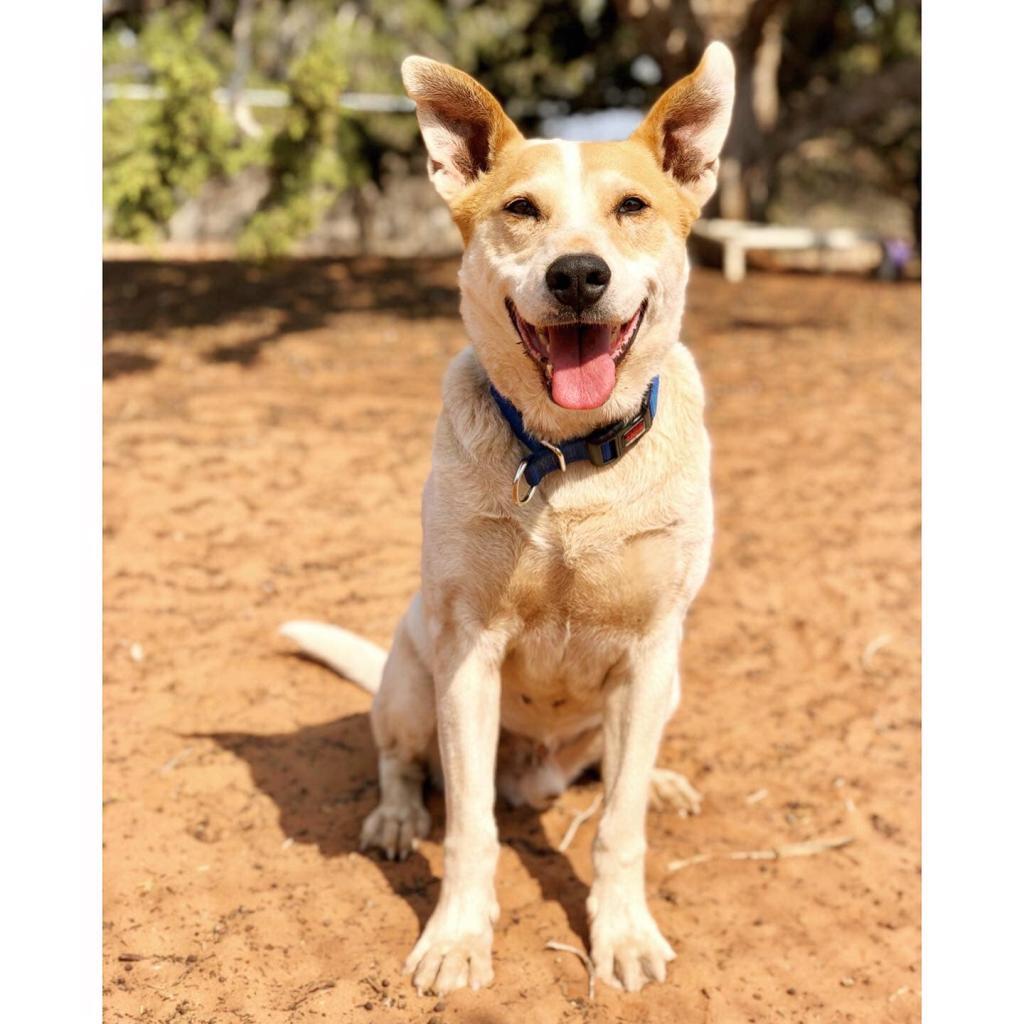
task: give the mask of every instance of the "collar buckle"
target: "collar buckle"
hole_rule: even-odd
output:
[[[645,400],[640,410],[634,417],[626,421],[614,424],[602,431],[597,431],[586,438],[587,457],[592,464],[599,467],[611,464],[620,460],[640,438],[650,430],[653,422],[653,416],[649,401]]]

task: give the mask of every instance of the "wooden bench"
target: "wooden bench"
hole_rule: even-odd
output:
[[[746,271],[746,255],[748,251],[811,251],[820,253],[850,250],[867,245],[877,245],[877,241],[853,229],[840,228],[825,230],[720,219],[697,220],[693,227],[693,234],[699,238],[715,243],[721,247],[723,272],[726,279],[731,282],[743,281]]]

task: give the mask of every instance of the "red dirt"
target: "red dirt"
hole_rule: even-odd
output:
[[[706,796],[701,817],[650,816],[648,874],[653,912],[679,953],[666,983],[629,996],[602,988],[588,1005],[584,969],[572,955],[543,951],[548,939],[583,945],[592,820],[564,856],[554,851],[574,812],[588,805],[600,784],[584,783],[544,814],[502,809],[494,988],[419,999],[398,970],[437,898],[443,801],[433,795],[434,832],[415,857],[395,866],[355,852],[359,826],[377,796],[365,695],[318,666],[290,656],[274,629],[293,615],[333,619],[384,643],[418,580],[419,501],[444,365],[463,344],[451,263],[301,262],[266,271],[229,264],[108,264],[106,277],[105,1000],[110,1022],[554,1022],[906,1022],[920,1019],[919,605],[919,289],[850,279],[756,275],[739,287],[695,272],[686,327],[709,393],[718,528],[712,574],[689,619],[684,705],[667,732],[660,762],[689,774]],[[672,859],[848,835],[851,846],[798,860],[711,860],[668,873]]]

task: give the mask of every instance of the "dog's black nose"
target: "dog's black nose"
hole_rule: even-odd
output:
[[[605,260],[595,254],[585,253],[566,254],[555,260],[546,270],[546,284],[558,302],[574,309],[578,314],[599,300],[605,291],[610,280],[611,271]]]

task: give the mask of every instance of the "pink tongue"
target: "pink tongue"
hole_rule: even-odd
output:
[[[552,371],[552,397],[556,404],[567,409],[593,409],[602,406],[610,397],[615,385],[615,365],[611,353],[612,327],[605,325],[571,325],[550,327],[547,332]]]

